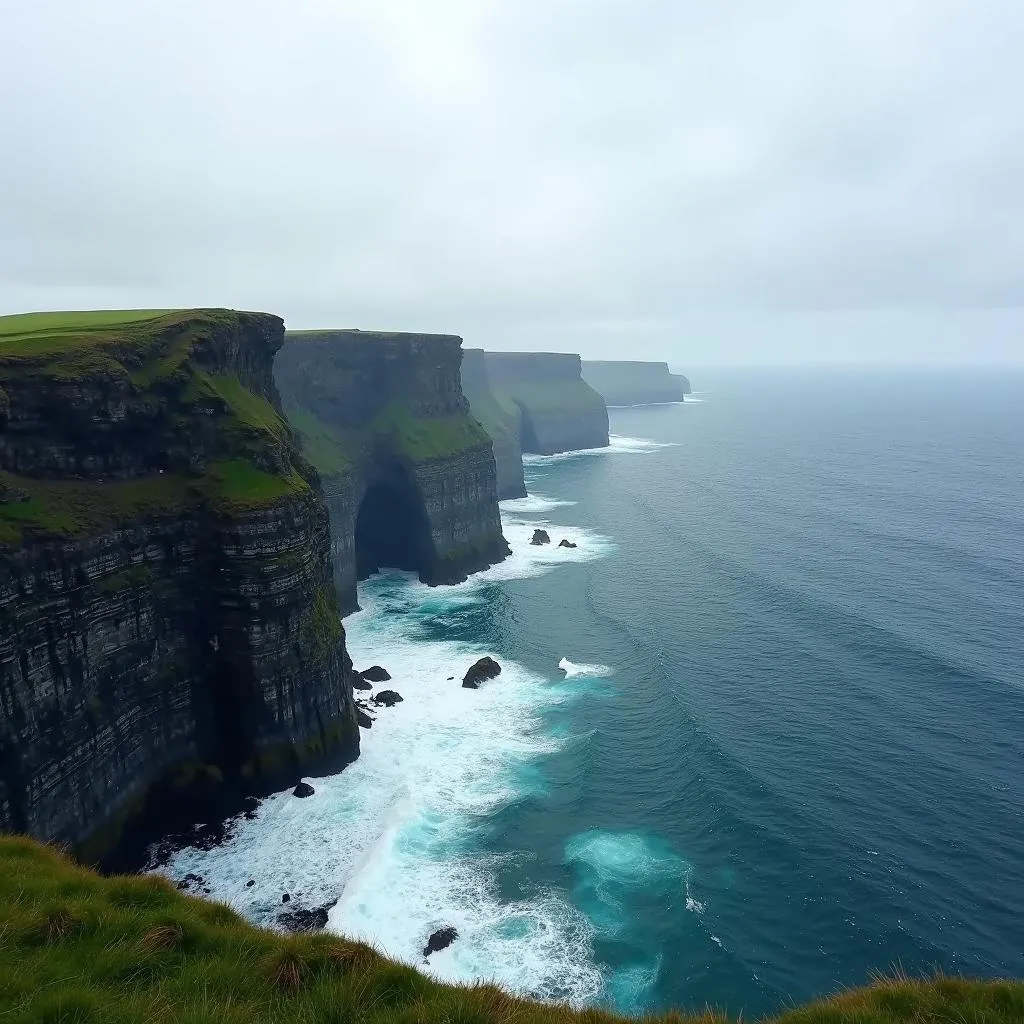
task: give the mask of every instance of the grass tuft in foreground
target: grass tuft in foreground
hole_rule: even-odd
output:
[[[184,896],[163,879],[152,877],[101,877],[29,839],[0,837],[0,1020],[7,1024],[269,1024],[427,1024],[611,1024],[622,1019],[598,1010],[579,1011],[521,1000],[490,985],[459,987],[439,984],[410,968],[387,960],[370,948],[327,935],[285,937],[247,925],[229,907]],[[1024,1021],[1024,984],[1013,982],[974,982],[945,978],[924,982],[899,978],[784,1013],[777,1024],[1009,1024]],[[715,1024],[722,1016],[673,1014],[648,1019],[661,1024]]]

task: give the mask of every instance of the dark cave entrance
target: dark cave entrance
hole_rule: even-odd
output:
[[[520,425],[520,447],[522,452],[542,452],[537,436],[532,419],[523,403],[514,399],[520,413],[519,421]]]
[[[362,500],[356,521],[355,540],[357,578],[361,580],[384,568],[392,568],[415,572],[421,575],[429,574],[433,561],[433,549],[428,521],[422,500],[404,471],[397,470],[384,479],[371,484]]]

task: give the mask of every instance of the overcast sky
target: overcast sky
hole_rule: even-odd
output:
[[[483,347],[577,350],[592,356],[670,359],[676,365],[855,360],[1024,361],[1024,4],[1019,0],[699,0],[0,0],[4,55],[0,68],[0,310],[218,305],[275,311],[293,327],[348,326],[451,331]]]

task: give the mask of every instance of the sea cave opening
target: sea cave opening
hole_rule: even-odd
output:
[[[429,573],[433,558],[433,549],[428,521],[422,499],[404,471],[396,470],[385,479],[372,483],[363,497],[357,517],[355,535],[357,578],[362,580],[386,567],[424,574]]]
[[[542,451],[531,416],[522,402],[515,400],[520,413],[519,419],[520,427],[520,447],[522,452],[538,452]]]

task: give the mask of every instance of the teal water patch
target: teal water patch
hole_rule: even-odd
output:
[[[657,984],[662,962],[662,955],[655,955],[648,961],[623,965],[611,971],[606,981],[605,1000],[619,1012],[630,1015],[638,1015],[650,1008],[652,995]]]
[[[607,972],[604,1001],[622,1012],[638,1012],[648,1007],[659,976],[662,955],[636,930],[637,922],[644,920],[640,905],[661,901],[671,903],[684,889],[690,867],[662,837],[644,833],[595,829],[575,836],[565,846],[565,860],[574,875],[573,901],[593,926],[599,951],[615,966]]]
[[[641,892],[650,893],[655,887],[667,887],[679,893],[684,887],[689,865],[675,853],[668,842],[656,836],[633,832],[619,832],[596,829],[573,837],[565,846],[566,863],[575,868],[578,881],[574,889],[579,907],[607,934],[617,934],[629,926],[630,920],[626,907],[631,893]]]

